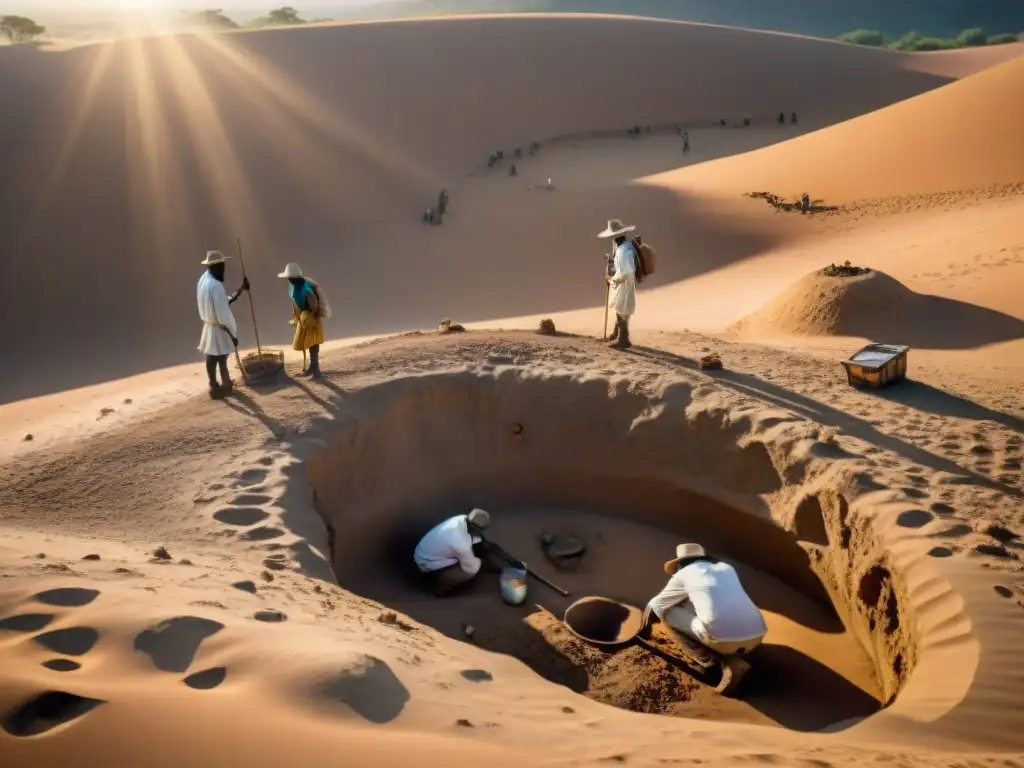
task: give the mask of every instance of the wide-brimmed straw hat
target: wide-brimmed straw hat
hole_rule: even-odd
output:
[[[283,272],[278,275],[279,278],[290,279],[303,277],[303,271],[297,263],[289,263]]]
[[[626,233],[634,231],[636,227],[632,225],[626,227],[621,220],[615,219],[608,220],[607,227],[604,231],[598,233],[597,237],[603,239],[613,238]]]
[[[211,250],[206,253],[206,258],[201,262],[201,265],[208,266],[223,263],[231,257],[224,255],[220,250]]]
[[[701,545],[694,543],[677,544],[675,558],[665,563],[664,568],[665,572],[670,575],[675,574],[677,565],[684,560],[700,557],[705,557],[706,553],[704,549]]]
[[[489,513],[483,509],[475,508],[467,515],[468,523],[479,530],[484,530],[488,528],[490,520]]]

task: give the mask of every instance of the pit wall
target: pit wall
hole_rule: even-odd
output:
[[[886,702],[892,701],[917,662],[913,623],[901,582],[888,565],[867,514],[853,514],[847,496],[855,491],[834,471],[834,451],[808,437],[815,425],[777,410],[768,417],[717,388],[672,384],[653,396],[631,389],[627,381],[547,375],[508,370],[493,375],[461,372],[408,377],[376,385],[353,395],[324,449],[308,460],[315,505],[328,526],[332,563],[340,584],[368,558],[407,558],[419,535],[441,516],[477,506],[493,510],[538,504],[620,515],[701,541],[711,552],[746,563],[833,607],[871,655]]]

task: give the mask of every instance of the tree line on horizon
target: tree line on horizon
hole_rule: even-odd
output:
[[[331,20],[318,18],[308,20],[301,17],[296,9],[290,6],[284,6],[270,11],[266,16],[260,17],[241,25],[223,13],[223,9],[207,9],[200,11],[182,11],[182,24],[187,28],[200,28],[224,31],[251,28],[294,25]],[[46,27],[28,17],[17,15],[2,15],[0,19],[0,38],[5,38],[10,44],[32,42],[37,40],[46,33]]]
[[[908,32],[896,39],[889,39],[882,32],[875,30],[859,29],[840,35],[837,39],[843,42],[872,47],[884,47],[896,51],[934,51],[1014,43],[1024,39],[1024,34],[1005,33],[989,35],[979,27],[964,30],[954,37],[946,38],[926,35],[914,30]]]

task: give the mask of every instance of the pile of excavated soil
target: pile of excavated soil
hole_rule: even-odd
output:
[[[729,330],[744,338],[765,338],[788,336],[851,336],[939,349],[966,345],[965,336],[976,338],[978,334],[994,340],[1018,340],[1024,332],[1024,323],[1014,317],[966,302],[915,292],[885,273],[874,269],[855,274],[826,267],[803,277],[769,301],[766,305],[732,325]]]

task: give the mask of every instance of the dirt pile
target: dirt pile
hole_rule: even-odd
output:
[[[983,331],[993,340],[1017,340],[1024,332],[1024,323],[1013,317],[966,302],[915,292],[884,272],[847,265],[831,265],[798,280],[758,310],[732,325],[729,330],[745,338],[766,338],[792,336],[850,336],[930,348],[944,348],[973,345],[964,337]]]

